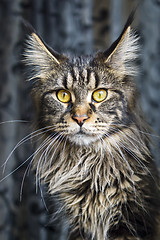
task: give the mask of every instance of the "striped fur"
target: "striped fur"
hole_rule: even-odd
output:
[[[41,181],[48,184],[50,194],[56,196],[61,203],[61,209],[70,223],[71,229],[69,236],[70,240],[86,239],[99,240],[156,240],[157,224],[159,213],[159,191],[157,185],[159,180],[155,164],[149,149],[150,141],[148,137],[149,130],[142,116],[138,101],[138,93],[132,78],[136,71],[132,61],[137,57],[137,39],[131,31],[130,25],[126,25],[121,35],[108,51],[98,53],[94,56],[73,58],[55,53],[42,42],[36,33],[32,33],[28,41],[28,47],[25,53],[27,64],[34,68],[32,78],[36,78],[32,92],[35,105],[36,117],[35,121],[36,129],[39,133],[33,164],[36,171],[37,183]],[[67,103],[60,102],[57,97],[57,92],[60,88],[70,92],[71,100]],[[107,93],[106,99],[99,103],[93,100],[93,92],[97,89],[105,89]],[[74,116],[87,116],[87,120],[80,126]]]

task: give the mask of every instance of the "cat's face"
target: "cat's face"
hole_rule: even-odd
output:
[[[136,51],[135,38],[131,35],[129,26],[120,38],[118,42],[111,47],[113,51],[109,50],[103,53],[99,53],[94,57],[85,57],[69,58],[58,54],[54,52],[43,43],[35,33],[32,33],[29,42],[29,47],[26,52],[27,63],[34,66],[34,73],[33,78],[38,78],[33,89],[33,96],[37,111],[37,120],[39,127],[44,128],[48,127],[52,129],[48,133],[56,133],[61,134],[62,138],[66,137],[72,142],[78,144],[89,144],[96,141],[103,141],[103,139],[117,132],[122,126],[124,127],[130,123],[132,110],[134,108],[135,100],[134,92],[135,88],[129,76],[133,74],[133,67],[127,63],[135,58],[135,54],[129,50]]]
[[[54,126],[54,131],[66,136],[70,139],[71,142],[75,142],[81,144],[88,144],[94,141],[99,140],[110,133],[115,131],[115,125],[119,125],[126,124],[128,118],[127,113],[128,106],[127,101],[127,97],[124,92],[125,90],[125,84],[120,83],[119,81],[108,72],[93,64],[92,60],[88,59],[85,64],[82,65],[81,59],[77,59],[76,64],[72,63],[65,63],[64,67],[68,71],[62,71],[60,70],[50,78],[41,83],[41,87],[44,91],[42,95],[38,101],[40,110],[39,115],[43,127],[47,126]]]

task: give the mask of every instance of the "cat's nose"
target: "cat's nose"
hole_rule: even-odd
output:
[[[72,117],[72,119],[76,121],[80,127],[81,126],[85,123],[84,122],[90,117],[86,114],[80,115],[74,114]]]

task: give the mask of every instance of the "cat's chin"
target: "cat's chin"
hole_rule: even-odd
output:
[[[86,145],[84,146],[89,145],[92,143],[97,141],[98,139],[96,136],[84,134],[78,133],[77,135],[76,133],[73,137],[73,135],[69,137],[69,139],[71,143],[75,143],[77,145]]]

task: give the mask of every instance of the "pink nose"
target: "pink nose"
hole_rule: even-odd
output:
[[[72,119],[76,121],[81,127],[88,118],[89,118],[86,114],[80,115],[74,114],[76,115],[73,115]]]

